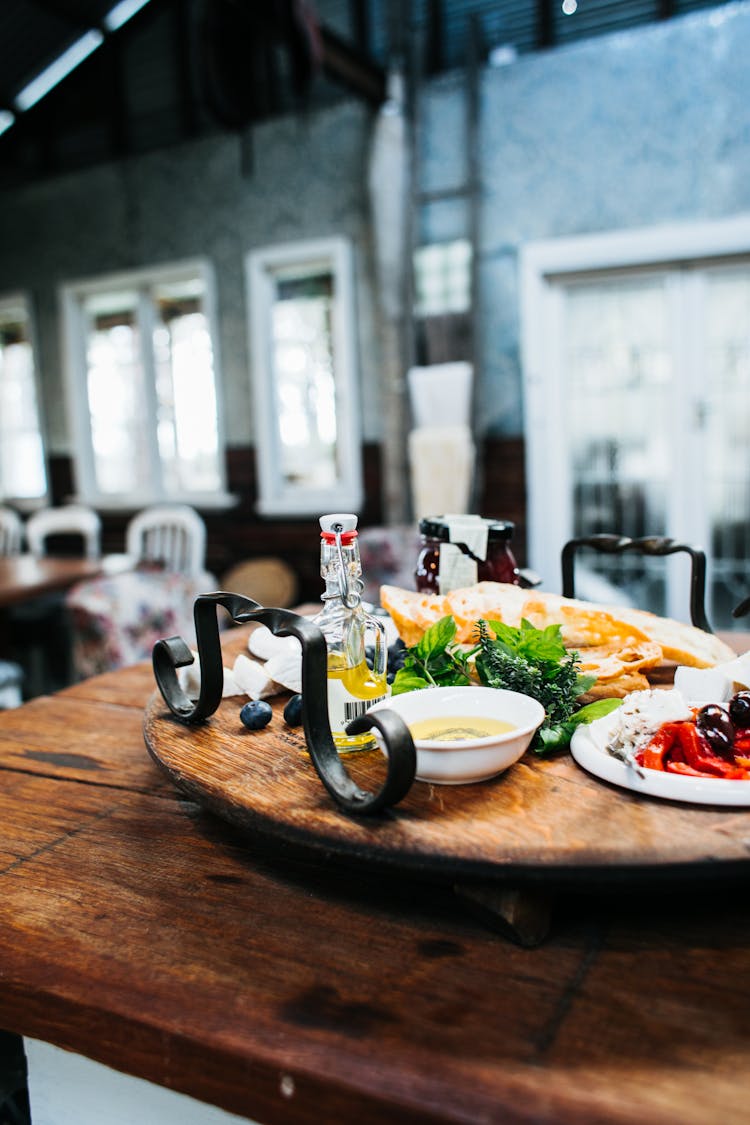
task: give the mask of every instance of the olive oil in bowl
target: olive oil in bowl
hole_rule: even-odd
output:
[[[510,722],[490,717],[451,716],[449,717],[431,717],[417,720],[408,724],[413,738],[420,741],[459,742],[488,738],[515,730],[517,725]]]
[[[389,709],[400,715],[411,733],[415,746],[417,762],[415,777],[418,781],[449,785],[479,782],[492,779],[517,762],[527,749],[535,732],[544,719],[544,709],[535,699],[518,692],[481,686],[433,687],[401,693],[374,704],[373,711]]]

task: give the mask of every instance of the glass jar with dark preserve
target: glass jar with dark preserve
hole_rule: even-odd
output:
[[[416,588],[419,592],[446,594],[452,589],[482,581],[491,581],[520,585],[521,581],[517,564],[510,546],[515,527],[512,521],[483,519],[479,517],[457,517],[435,516],[422,519],[419,524],[421,543],[415,574]]]

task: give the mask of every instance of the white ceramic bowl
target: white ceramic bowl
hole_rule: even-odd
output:
[[[531,697],[514,691],[477,686],[427,688],[390,697],[375,705],[372,710],[390,709],[399,714],[408,725],[418,720],[439,717],[451,718],[460,717],[493,718],[513,723],[515,728],[507,732],[469,740],[453,741],[414,739],[417,757],[416,776],[418,780],[439,784],[456,784],[482,781],[497,775],[521,758],[545,716],[544,708]]]

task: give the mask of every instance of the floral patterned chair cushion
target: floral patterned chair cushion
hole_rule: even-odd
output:
[[[121,574],[82,582],[69,591],[66,602],[72,625],[73,667],[76,678],[81,679],[149,659],[155,642],[159,639],[179,635],[193,648],[195,644],[193,606],[197,595],[216,589],[216,580],[208,573],[192,576],[171,572],[154,565],[141,565],[137,569]]]

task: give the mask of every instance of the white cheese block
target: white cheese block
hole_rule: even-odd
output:
[[[197,651],[191,650],[194,663],[177,669],[178,684],[190,699],[197,699],[200,693],[201,679],[200,667]],[[222,699],[243,693],[238,687],[233,676],[233,672],[225,666],[223,670],[224,676],[223,682]]]
[[[248,650],[259,659],[265,661],[281,653],[301,653],[301,643],[296,637],[284,637],[276,636],[266,625],[260,625],[251,631],[248,640]]]
[[[679,666],[675,669],[674,680],[674,685],[684,698],[692,703],[719,703],[727,701],[732,696],[732,680],[727,673],[727,664],[714,668],[701,669],[685,666]]]
[[[241,693],[248,695],[252,700],[260,700],[279,693],[280,687],[268,673],[266,666],[253,660],[241,653],[237,656],[232,671],[233,678]]]
[[[279,653],[266,662],[264,666],[266,673],[279,685],[295,693],[301,692],[301,680],[302,662],[301,651],[288,651]]]

